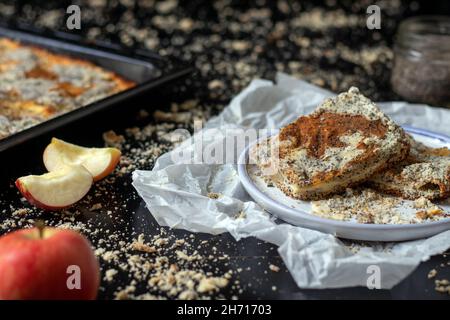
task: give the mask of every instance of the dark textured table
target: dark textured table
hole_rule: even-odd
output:
[[[144,128],[149,124],[158,124],[151,116],[154,110],[175,111],[188,101],[191,118],[207,119],[218,112],[254,77],[273,78],[276,71],[283,71],[337,92],[355,85],[374,100],[389,100],[398,98],[390,89],[389,81],[392,53],[393,34],[400,19],[416,13],[448,13],[448,5],[422,2],[382,2],[382,30],[372,32],[365,28],[365,9],[370,1],[346,1],[340,7],[334,1],[296,3],[285,1],[260,1],[245,5],[238,1],[218,1],[211,4],[207,1],[167,1],[155,4],[151,1],[97,1],[79,1],[83,14],[82,34],[89,38],[121,42],[127,47],[148,49],[192,61],[199,71],[187,79],[119,106],[110,112],[98,114],[1,154],[0,233],[31,225],[34,219],[41,218],[50,224],[78,229],[89,238],[97,249],[110,250],[133,242],[141,232],[150,243],[153,235],[162,235],[160,229],[130,184],[130,162],[137,168],[150,169],[154,158],[142,159],[135,155],[134,147],[139,152],[156,146],[126,133],[125,129],[132,127]],[[190,270],[202,270],[216,276],[233,271],[229,285],[213,295],[201,296],[246,299],[262,298],[285,299],[449,299],[449,295],[436,292],[433,280],[450,278],[449,257],[439,255],[424,263],[406,279],[391,290],[370,290],[363,288],[351,288],[328,290],[304,290],[297,287],[273,246],[251,238],[236,242],[227,234],[216,236],[201,234],[193,236],[181,230],[166,230],[162,233],[173,242],[181,238],[190,243],[186,249],[187,253],[197,249],[202,256],[214,255],[221,258],[195,263],[179,264]],[[90,193],[89,197],[67,213],[44,213],[22,202],[12,183],[18,176],[44,172],[40,154],[51,136],[56,136],[81,145],[103,146],[102,133],[111,129],[126,136],[127,147],[123,150],[127,163],[122,162],[119,169],[124,169],[116,178],[99,183]],[[69,1],[27,1],[1,1],[0,14],[3,21],[21,22],[64,31],[64,9]],[[129,253],[124,253],[115,261],[99,255],[103,273],[111,267],[119,272],[111,279],[103,279],[99,299],[114,299],[124,289],[132,287],[124,297],[140,297],[146,293],[159,297],[178,297],[147,284],[148,275],[139,281],[130,269],[120,270],[121,263],[129,264]],[[191,129],[190,123],[177,123],[166,126],[160,123],[162,132],[181,127]],[[167,150],[172,147],[156,134],[158,150]],[[25,216],[11,216],[12,212],[21,208],[29,209]],[[161,253],[178,263],[170,248]],[[439,271],[434,279],[427,279],[430,269]],[[270,264],[281,267],[277,273],[269,269]],[[102,204],[100,209],[91,209],[96,202]]]

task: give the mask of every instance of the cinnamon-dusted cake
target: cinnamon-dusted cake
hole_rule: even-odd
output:
[[[377,172],[405,159],[409,152],[409,142],[403,129],[396,124],[388,117],[372,102],[361,94],[357,88],[353,87],[347,92],[341,93],[336,97],[325,100],[312,114],[300,117],[295,121],[281,129],[278,134],[258,144],[251,152],[251,158],[260,168],[267,180],[274,184],[289,196],[303,200],[322,199],[326,196],[344,191],[348,187],[364,181]]]

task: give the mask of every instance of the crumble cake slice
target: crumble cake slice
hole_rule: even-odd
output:
[[[347,187],[355,185],[366,180],[375,173],[403,160],[409,152],[409,143],[404,130],[383,113],[372,101],[360,94],[358,88],[352,87],[349,91],[340,94],[334,98],[326,99],[312,114],[300,117],[288,125],[282,128],[278,134],[259,143],[251,150],[250,160],[260,168],[267,182],[274,184],[287,195],[297,199],[308,200],[322,199],[327,196],[344,191]]]
[[[375,188],[381,191],[409,199],[417,199],[421,197],[429,199],[443,199],[450,196],[450,151],[447,147],[439,148],[433,148],[426,146],[410,137],[411,150],[407,158],[399,164],[386,171],[381,172],[377,174],[371,179],[370,184]]]

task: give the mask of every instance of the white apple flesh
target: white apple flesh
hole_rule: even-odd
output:
[[[90,172],[95,182],[102,179],[112,172],[120,160],[121,152],[115,148],[87,148],[72,144],[59,139],[53,138],[50,144],[46,148],[43,155],[44,164],[48,171],[54,171],[65,165],[82,165]]]
[[[55,171],[50,172],[42,175],[31,175],[20,178],[16,180],[16,186],[22,194],[29,202],[37,207],[48,210],[55,210],[65,208],[70,206],[82,199],[89,191],[93,182],[93,178],[89,171],[80,165],[74,165],[70,166],[64,166]]]

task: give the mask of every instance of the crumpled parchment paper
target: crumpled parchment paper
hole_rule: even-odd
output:
[[[200,133],[193,137],[186,140],[171,152],[163,155],[158,159],[152,171],[134,171],[133,176],[133,185],[146,203],[151,213],[160,225],[192,231],[214,234],[229,232],[236,240],[252,236],[279,246],[278,252],[300,288],[331,288],[373,285],[383,288],[391,288],[411,273],[420,263],[435,254],[441,253],[450,247],[450,230],[428,239],[399,243],[354,243],[338,239],[331,235],[278,222],[254,202],[249,197],[240,184],[234,161],[223,164],[202,163],[201,152],[195,152],[193,141]],[[279,128],[303,114],[309,113],[325,98],[335,94],[283,74],[278,74],[276,84],[265,80],[255,80],[237,96],[230,103],[219,116],[209,120],[201,132],[201,146],[199,150],[204,151],[213,144],[221,143],[232,128]],[[384,111],[398,123],[450,134],[450,110],[399,102],[379,103]],[[374,271],[374,265],[380,276],[380,282],[368,282]],[[208,197],[212,193],[221,194],[217,199]],[[189,157],[174,157],[176,151]]]

